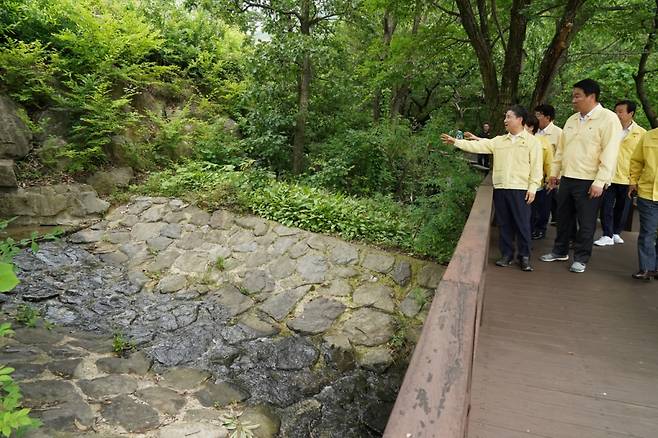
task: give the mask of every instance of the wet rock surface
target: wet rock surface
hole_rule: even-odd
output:
[[[409,358],[390,347],[401,317],[407,326],[419,327],[429,304],[414,299],[419,289],[433,287],[444,273],[441,266],[299,230],[253,217],[239,216],[227,211],[205,212],[176,199],[140,197],[108,214],[105,220],[62,241],[45,243],[36,255],[26,252],[16,258],[21,284],[4,300],[3,311],[11,316],[26,301],[56,327],[52,330],[22,329],[0,349],[0,359],[17,365],[28,406],[36,407],[47,431],[66,431],[77,436],[174,436],[195,431],[202,436],[226,436],[220,416],[237,403],[251,423],[264,424],[254,436],[281,437],[380,437]],[[121,358],[112,353],[112,334],[119,333],[138,350]]]

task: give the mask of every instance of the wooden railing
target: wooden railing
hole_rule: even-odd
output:
[[[473,363],[482,312],[486,264],[488,255],[493,189],[488,176],[479,188],[468,219],[454,254],[437,289],[401,388],[385,429],[384,438],[462,438],[466,437],[470,404],[470,392]]]

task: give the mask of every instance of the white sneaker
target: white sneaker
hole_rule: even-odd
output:
[[[624,240],[617,234],[613,234],[613,236],[612,238],[614,243],[617,244],[623,244],[624,242]]]
[[[615,241],[611,237],[607,236],[601,236],[599,239],[594,242],[594,245],[601,246],[605,246],[614,245]]]
[[[575,261],[577,262],[573,262],[570,268],[570,271],[576,273],[581,273],[585,272],[586,268],[586,265],[583,263],[579,262]]]

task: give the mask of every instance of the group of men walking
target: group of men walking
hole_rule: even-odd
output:
[[[647,132],[634,121],[636,106],[631,100],[620,100],[612,112],[599,103],[600,85],[590,78],[573,84],[572,102],[575,112],[561,129],[554,124],[555,108],[544,104],[536,107],[533,115],[517,104],[507,110],[504,123],[508,134],[489,138],[479,138],[467,132],[465,139],[456,139],[446,134],[441,135],[443,141],[469,152],[493,155],[494,206],[500,231],[499,245],[502,256],[495,264],[509,267],[517,259],[522,270],[531,272],[530,255],[530,240],[544,238],[549,217],[557,218],[557,235],[551,252],[540,257],[543,262],[567,261],[573,247],[573,260],[569,268],[571,272],[584,273],[592,253],[592,245],[604,246],[624,243],[621,233],[625,225],[633,192],[637,192],[640,227],[638,242],[639,270],[632,277],[643,281],[658,277],[656,255],[656,231],[658,227],[658,129]],[[594,242],[597,219],[600,215],[603,234]]]

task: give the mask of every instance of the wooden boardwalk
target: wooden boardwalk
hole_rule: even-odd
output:
[[[493,264],[497,256],[497,235],[494,228],[487,271],[483,321],[477,346],[472,387],[472,401],[468,438],[515,438],[519,437],[588,438],[658,438],[658,281],[643,283],[629,277],[637,268],[636,233],[624,233],[625,244],[595,249],[585,274],[568,273],[568,262],[542,263],[537,257],[551,249],[553,233],[533,248],[534,273],[523,273],[517,267],[499,268]]]

